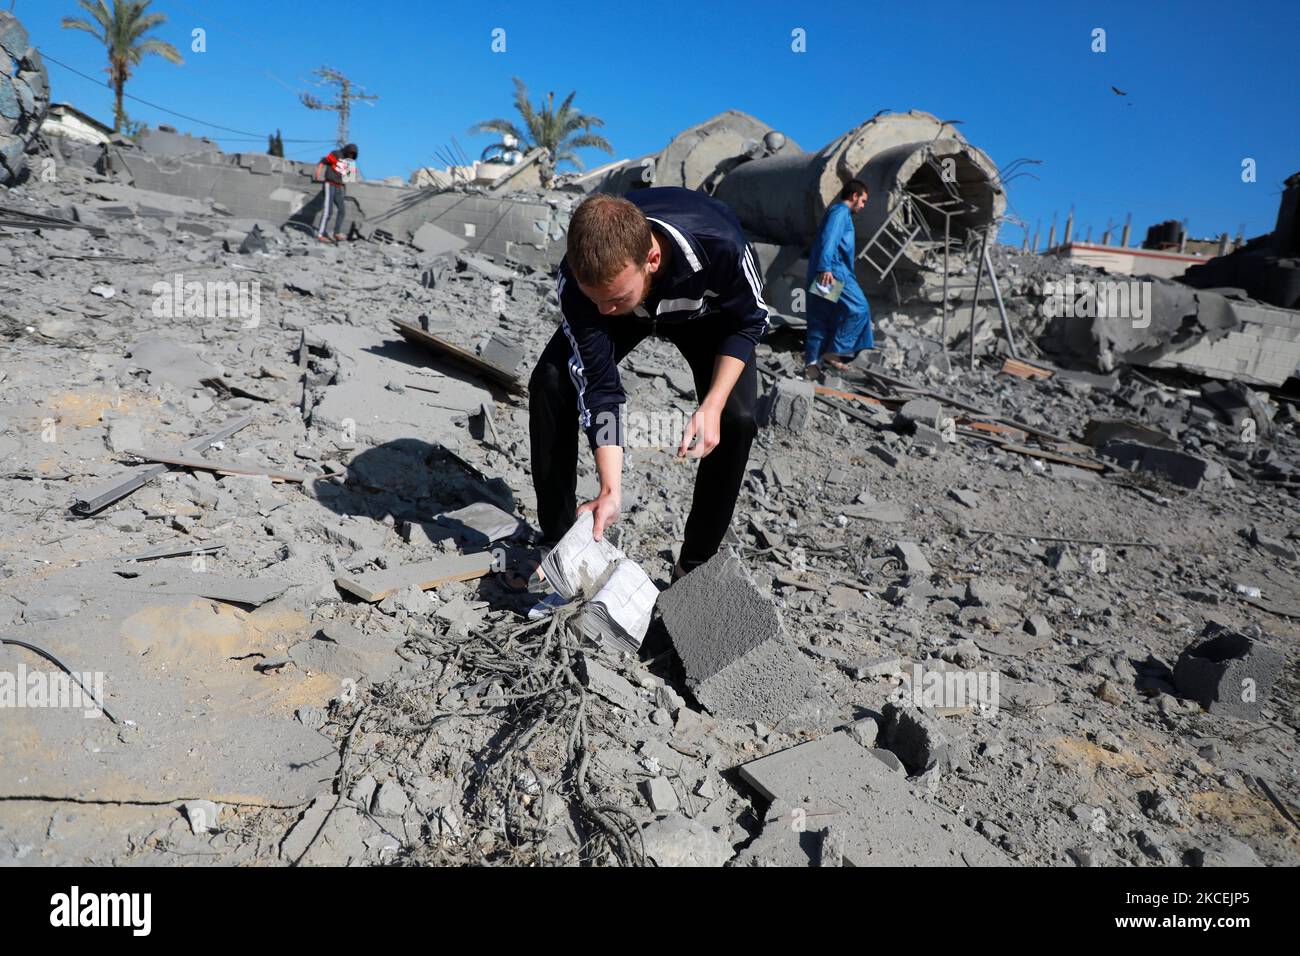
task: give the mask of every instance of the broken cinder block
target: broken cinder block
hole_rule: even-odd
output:
[[[1210,622],[1198,642],[1183,650],[1174,668],[1173,682],[1180,696],[1200,702],[1211,714],[1232,716],[1247,719],[1260,719],[1263,705],[1281,674],[1283,655],[1275,648],[1243,633]]]
[[[771,725],[792,714],[806,713],[819,688],[815,675],[787,636],[775,605],[761,594],[735,552],[727,548],[661,593],[657,606],[683,664],[687,683],[701,704],[715,715],[744,720],[759,720]]]

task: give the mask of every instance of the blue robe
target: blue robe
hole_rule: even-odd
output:
[[[806,364],[817,364],[823,355],[829,354],[850,360],[862,350],[874,346],[873,329],[868,302],[854,275],[855,235],[851,212],[843,201],[837,201],[830,206],[824,216],[808,259],[807,285],[811,286],[816,277],[827,271],[845,284],[839,300],[834,303],[812,293],[807,294],[807,325],[805,359]]]

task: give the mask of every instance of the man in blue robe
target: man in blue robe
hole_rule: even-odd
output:
[[[822,220],[808,260],[807,282],[810,287],[815,283],[828,288],[835,279],[844,283],[838,301],[833,302],[810,291],[807,295],[807,325],[805,355],[805,377],[820,380],[823,364],[841,368],[863,349],[872,348],[874,343],[870,309],[866,298],[854,275],[855,237],[852,215],[864,207],[868,197],[867,185],[858,180],[850,180],[842,189],[839,199],[828,208]]]

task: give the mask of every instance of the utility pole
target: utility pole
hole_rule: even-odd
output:
[[[313,72],[320,78],[317,86],[333,84],[338,86],[338,97],[336,102],[327,103],[310,93],[304,92],[300,93],[300,100],[308,109],[336,111],[338,115],[338,125],[337,138],[340,145],[347,143],[350,111],[352,102],[364,102],[368,105],[379,98],[378,96],[364,93],[359,86],[354,87],[351,80],[340,72],[327,66]]]

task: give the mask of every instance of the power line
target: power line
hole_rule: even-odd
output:
[[[265,139],[268,134],[235,129],[203,120],[193,116],[175,111],[139,97],[124,92],[123,97],[180,118],[212,128],[238,134],[259,140]],[[41,51],[42,58],[96,84],[111,89],[109,84],[68,65]],[[332,139],[287,138],[282,142],[314,143],[333,143]]]

